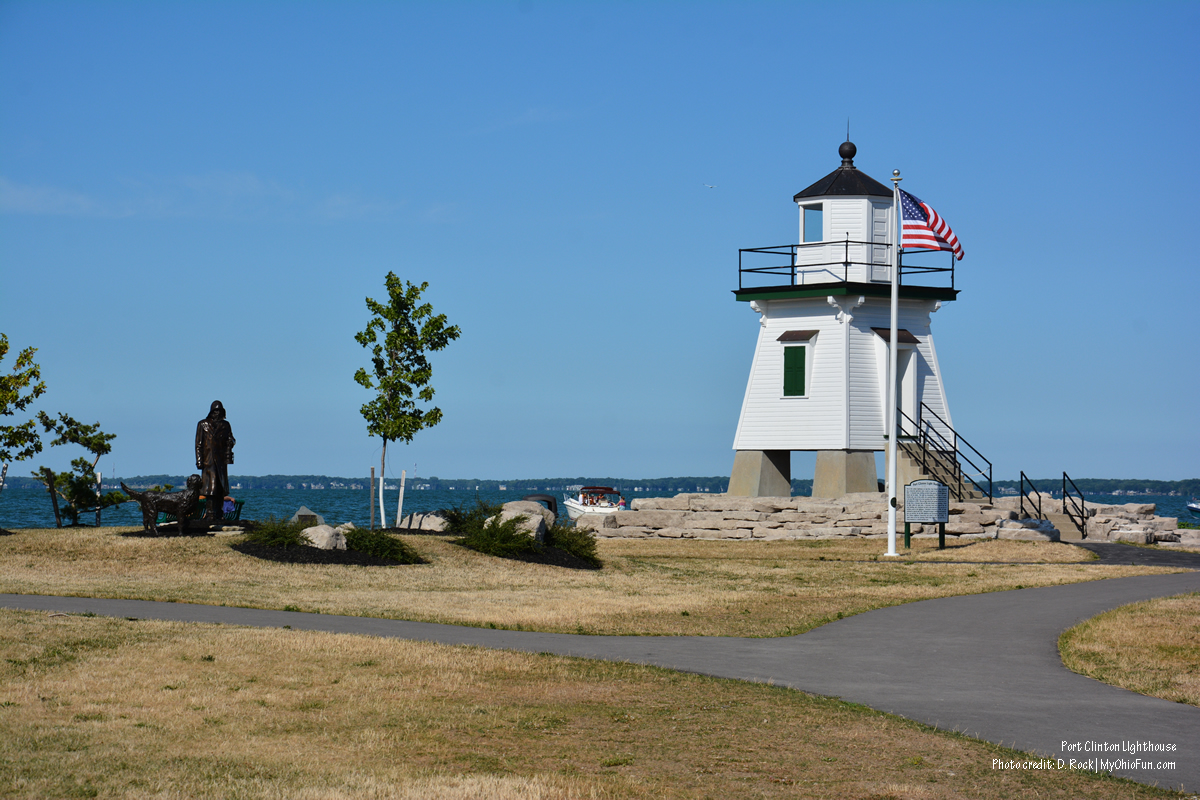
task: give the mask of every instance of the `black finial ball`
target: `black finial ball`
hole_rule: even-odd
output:
[[[855,145],[851,141],[846,141],[839,146],[838,152],[844,162],[852,161],[856,154],[857,150]]]

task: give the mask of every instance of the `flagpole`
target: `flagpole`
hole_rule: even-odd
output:
[[[896,389],[898,365],[898,335],[897,331],[900,252],[902,238],[901,209],[898,185],[902,179],[899,170],[893,170],[894,245],[892,253],[888,390],[885,412],[888,433],[887,452],[888,530],[888,549],[885,555],[893,557],[898,555],[896,548],[897,528],[897,440]]]

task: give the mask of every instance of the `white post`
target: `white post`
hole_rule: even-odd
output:
[[[396,526],[399,527],[401,525],[406,476],[406,470],[402,470],[398,502],[396,516]]]
[[[384,500],[385,468],[386,448],[387,440],[384,438],[381,459],[379,486],[380,525],[382,530],[387,528],[386,515]]]
[[[885,555],[893,557],[898,555],[896,548],[897,514],[897,441],[896,388],[898,361],[897,332],[899,271],[902,234],[902,214],[898,185],[901,180],[899,170],[893,170],[894,193],[893,200],[895,234],[892,254],[888,388],[885,412],[888,435],[887,445],[888,549]]]

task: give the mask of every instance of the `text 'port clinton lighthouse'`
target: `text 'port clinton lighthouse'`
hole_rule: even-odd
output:
[[[899,455],[897,465],[899,486],[926,476],[943,481],[957,498],[975,495],[980,476],[990,483],[990,465],[955,434],[930,325],[931,315],[946,302],[955,300],[954,263],[963,254],[955,236],[931,208],[912,196],[876,181],[853,166],[857,147],[848,141],[839,146],[842,165],[793,197],[799,208],[800,244],[740,250],[737,297],[761,316],[759,334],[733,446],[736,452],[728,494],[744,496],[790,496],[790,451],[817,452],[812,496],[834,498],[852,492],[878,492],[874,452],[887,450],[892,274],[897,267],[896,398]],[[902,250],[894,253],[897,232],[894,203],[898,196],[903,207]]]

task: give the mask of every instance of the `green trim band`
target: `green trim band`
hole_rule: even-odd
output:
[[[746,288],[733,291],[736,300],[740,301],[786,299],[833,296],[862,295],[876,297],[890,297],[890,284],[845,282],[832,282],[827,284],[803,286],[781,286]],[[902,298],[956,301],[959,290],[941,287],[929,287],[900,285],[898,295]]]

